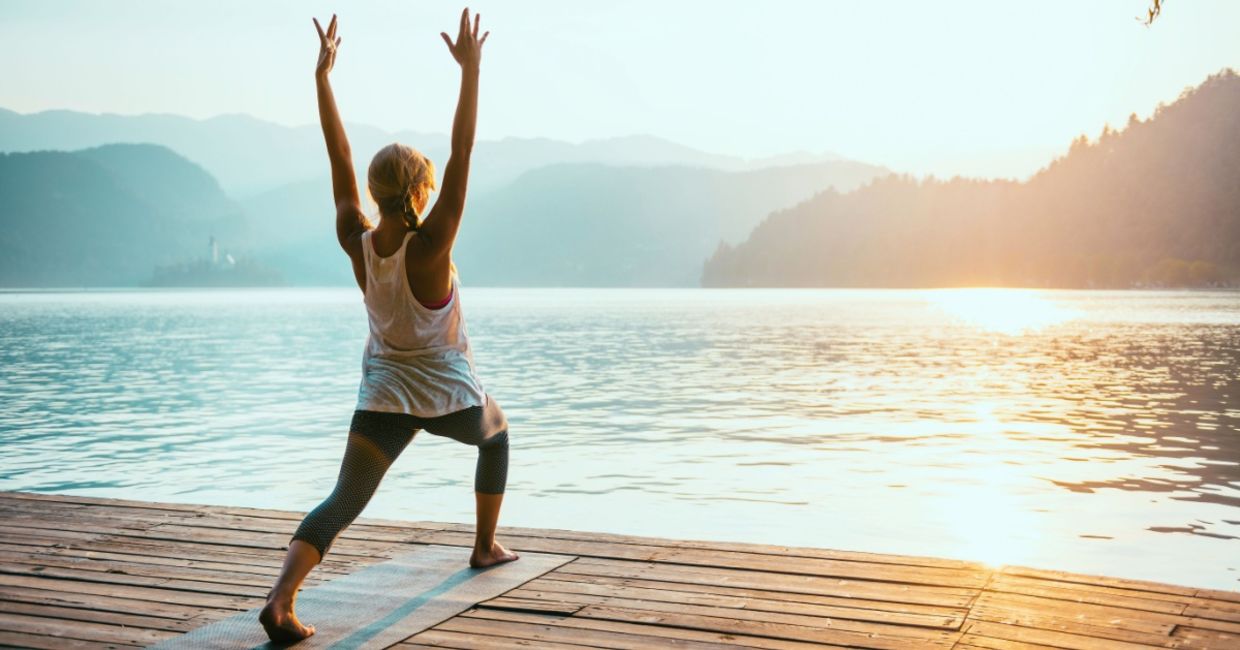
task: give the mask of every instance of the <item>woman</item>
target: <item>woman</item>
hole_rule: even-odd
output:
[[[379,225],[373,228],[362,212],[349,146],[328,79],[340,42],[335,15],[326,31],[314,20],[321,41],[316,77],[320,118],[331,164],[338,241],[349,257],[368,312],[370,332],[364,355],[362,382],[337,483],[331,495],[306,516],[292,538],[283,568],[259,618],[271,640],[292,641],[313,635],[314,627],[299,623],[293,608],[299,586],[338,536],[362,512],[388,468],[420,429],[479,447],[475,479],[477,517],[476,540],[469,564],[477,568],[514,560],[519,557],[494,540],[506,479],[508,455],[507,424],[501,408],[484,392],[474,373],[472,356],[460,306],[459,283],[450,255],[463,212],[476,119],[480,50],[488,34],[478,37],[479,17],[475,17],[471,28],[468,8],[462,14],[456,43],[445,33],[441,34],[462,70],[462,84],[453,126],[451,153],[444,172],[441,195],[423,220],[430,190],[435,188],[434,168],[424,156],[406,145],[392,144],[377,152],[368,169],[368,188],[379,209]]]

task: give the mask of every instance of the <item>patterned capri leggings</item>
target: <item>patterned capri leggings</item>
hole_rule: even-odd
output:
[[[505,491],[509,450],[506,418],[497,403],[487,395],[486,406],[475,406],[437,417],[425,418],[407,414],[359,410],[354,412],[344,456],[336,485],[331,494],[304,518],[290,541],[300,539],[314,546],[324,556],[340,533],[361,513],[373,495],[387,470],[420,429],[478,447],[478,457],[475,475],[475,492],[500,495]]]

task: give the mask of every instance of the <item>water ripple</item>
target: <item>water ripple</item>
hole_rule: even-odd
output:
[[[1011,290],[922,291],[466,289],[463,296],[481,378],[509,414],[514,452],[505,522],[522,525],[963,557],[1236,589],[1240,561],[1240,295],[1226,292],[1042,292]],[[0,294],[0,488],[299,509],[311,509],[334,483],[357,385],[366,326],[359,296],[351,290],[221,290]],[[393,468],[367,515],[471,522],[473,450],[423,433]]]

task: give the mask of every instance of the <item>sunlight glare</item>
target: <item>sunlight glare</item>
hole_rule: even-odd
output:
[[[999,405],[991,401],[979,401],[973,409],[985,429],[974,442],[990,451],[989,459],[962,466],[960,472],[962,482],[953,486],[956,493],[949,501],[955,506],[945,514],[958,534],[955,556],[982,562],[991,567],[1025,563],[1035,555],[1040,545],[1041,529],[1035,515],[1021,501],[1020,493],[1027,488],[1025,468],[998,460],[1021,452],[1022,443],[1005,435],[1002,421],[996,412]]]
[[[1070,321],[1079,316],[1071,310],[1061,307],[1031,290],[1013,289],[972,288],[968,289],[951,289],[929,292],[931,303],[954,318],[986,331],[1010,335],[1018,335]]]

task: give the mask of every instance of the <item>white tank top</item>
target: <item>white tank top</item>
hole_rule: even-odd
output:
[[[460,303],[459,279],[454,267],[451,272],[451,297],[448,304],[438,309],[428,309],[412,296],[405,270],[405,251],[413,231],[407,234],[400,248],[387,258],[379,256],[373,248],[372,230],[361,234],[366,278],[364,301],[368,315],[370,333],[365,349],[357,409],[411,414],[422,417],[435,417],[473,406],[486,405],[486,394],[474,371],[474,363]]]

